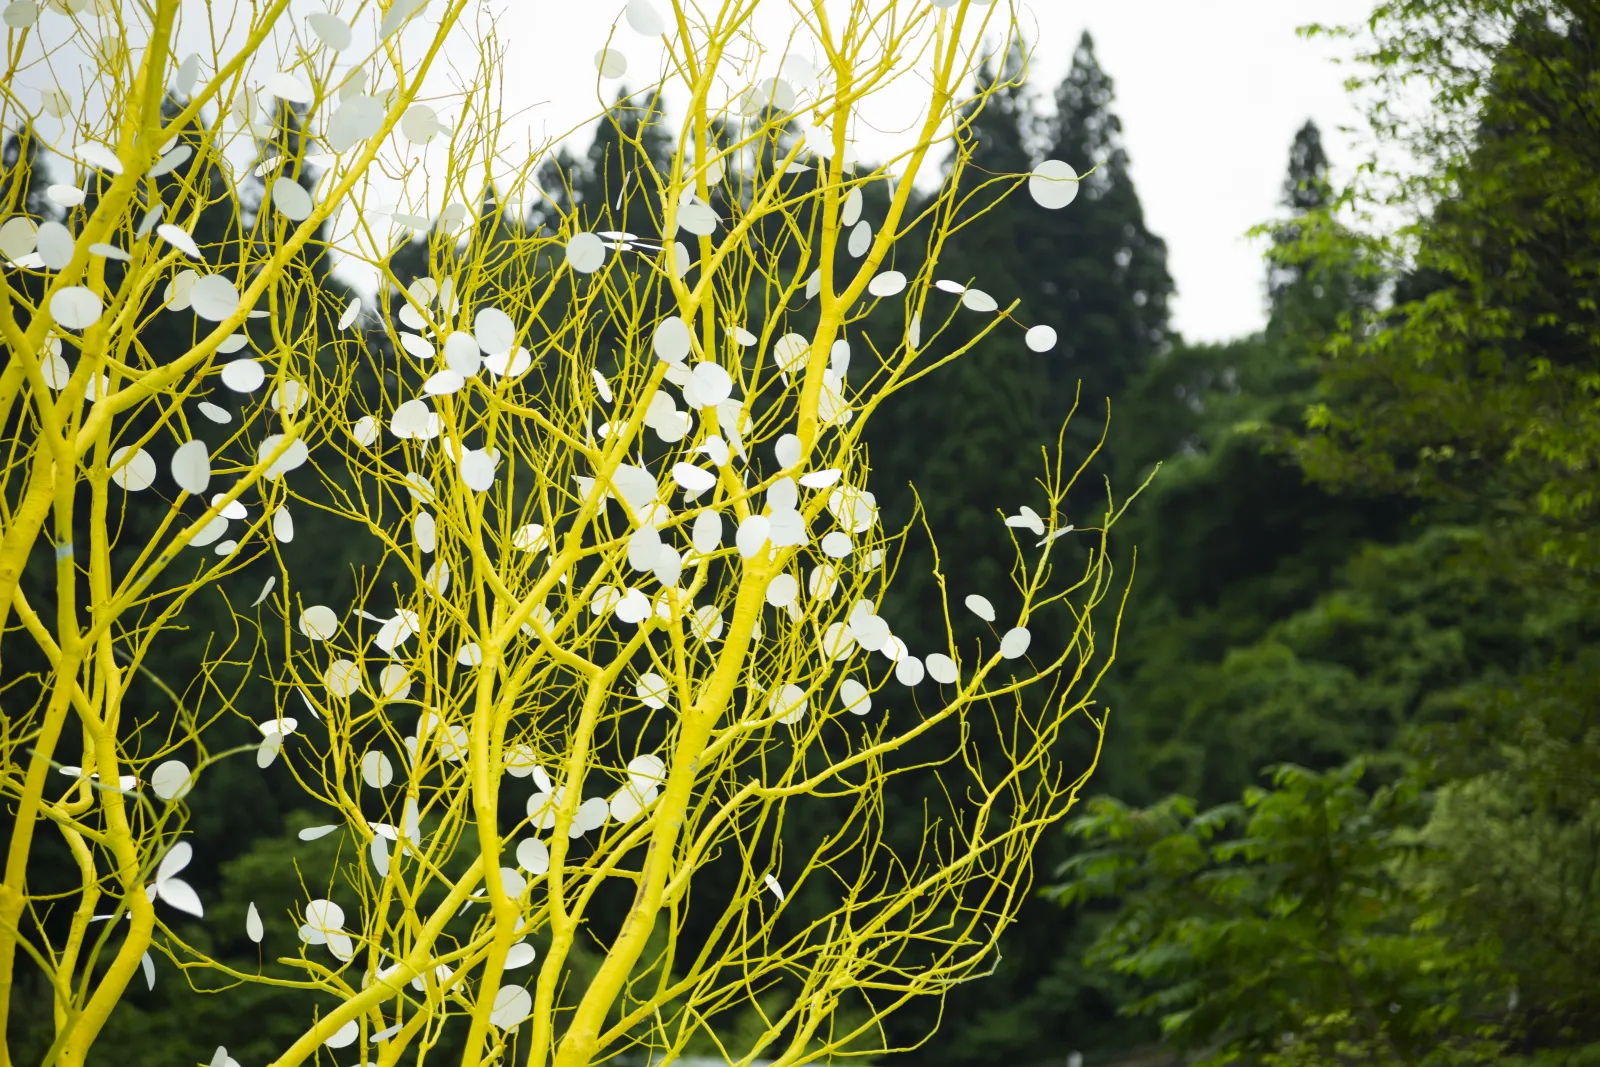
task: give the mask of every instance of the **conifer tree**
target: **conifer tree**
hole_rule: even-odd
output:
[[[1175,288],[1166,264],[1166,243],[1148,230],[1123,143],[1121,120],[1113,109],[1114,85],[1099,63],[1090,34],[1083,33],[1068,73],[1055,91],[1056,113],[1046,127],[1047,157],[1064,160],[1087,175],[1081,184],[1082,210],[1052,212],[1026,231],[1021,258],[1030,265],[1035,290],[1029,302],[1060,337],[1052,364],[1055,395],[1070,397],[1079,378],[1088,410],[1103,411],[1106,398],[1115,398],[1170,340],[1169,302]]]

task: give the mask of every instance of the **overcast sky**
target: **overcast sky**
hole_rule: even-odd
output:
[[[1031,84],[1046,99],[1067,69],[1076,43],[1085,28],[1093,35],[1101,64],[1114,81],[1133,173],[1151,230],[1168,241],[1170,268],[1178,286],[1175,325],[1190,340],[1218,340],[1258,330],[1264,322],[1261,249],[1245,238],[1245,231],[1275,214],[1293,132],[1309,117],[1318,121],[1336,165],[1352,156],[1337,128],[1357,120],[1342,85],[1348,71],[1330,60],[1345,49],[1332,43],[1300,40],[1295,28],[1308,22],[1343,23],[1362,20],[1372,7],[1368,0],[1026,0],[1023,26],[1038,25]],[[593,80],[592,57],[623,5],[621,1],[517,0],[496,23],[499,32],[538,51],[538,64],[512,64],[507,103],[537,104],[535,128],[552,135],[592,111],[593,101],[561,87]],[[639,68],[638,41],[624,27],[615,39]],[[549,42],[571,43],[569,48],[550,49]],[[1067,210],[1091,210],[1086,201]]]
[[[1313,21],[1344,24],[1364,18],[1372,0],[1018,0],[1023,30],[1035,46],[1031,85],[1045,102],[1067,68],[1082,31],[1092,32],[1101,64],[1113,79],[1131,165],[1150,229],[1166,240],[1177,289],[1174,324],[1190,340],[1219,340],[1251,332],[1263,324],[1263,277],[1259,246],[1244,237],[1248,229],[1275,216],[1292,134],[1309,116],[1320,124],[1336,167],[1354,156],[1337,127],[1354,123],[1357,116],[1341,85],[1348,71],[1331,61],[1345,46],[1300,40],[1295,27]],[[584,124],[620,83],[637,89],[663,68],[659,39],[644,39],[621,22],[625,0],[486,0],[473,18],[509,45],[501,97],[509,117],[501,131],[502,143],[541,143]],[[762,43],[779,55],[795,18],[788,2],[770,0],[757,10],[756,29]],[[879,126],[907,126],[922,97],[913,78],[884,94]],[[185,0],[178,55],[191,48],[210,54],[202,0]],[[456,47],[448,46],[439,78],[472,77],[478,58],[468,26]],[[595,54],[609,40],[630,62],[623,81],[596,83]],[[61,74],[39,65],[20,77],[28,105]],[[353,0],[293,0],[292,29],[320,8],[349,9]],[[406,32],[425,44],[438,13],[427,10]],[[867,161],[886,157],[863,138],[859,154]],[[40,28],[55,33],[67,24],[52,15]],[[401,210],[436,213],[443,204],[417,204]],[[351,63],[368,53],[370,45],[350,50]],[[446,138],[437,138],[429,151],[444,152]],[[1094,210],[1082,199],[1065,210]],[[912,110],[892,116],[897,100]]]

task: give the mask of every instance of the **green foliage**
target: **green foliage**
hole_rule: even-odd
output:
[[[1413,779],[1371,787],[1366,764],[1359,760],[1322,774],[1289,764],[1273,769],[1270,788],[1250,788],[1240,802],[1202,811],[1180,796],[1140,811],[1102,798],[1068,828],[1086,847],[1061,869],[1065,881],[1051,892],[1065,904],[1116,896],[1122,907],[1088,953],[1088,960],[1138,977],[1153,988],[1124,1011],[1158,1016],[1168,1039],[1181,1050],[1202,1053],[1200,1063],[1228,1063],[1242,1056],[1275,1052],[1298,1062],[1344,1062],[1359,1057],[1374,1063],[1456,1062],[1466,1050],[1489,1051],[1480,1009],[1504,995],[1478,955],[1454,947],[1437,914],[1406,882],[1426,845],[1416,832],[1426,804]]]
[[[1303,255],[1388,255],[1400,274],[1392,306],[1358,315],[1328,341],[1320,367],[1320,395],[1307,414],[1308,430],[1292,443],[1309,473],[1330,485],[1400,490],[1459,503],[1501,523],[1511,552],[1540,554],[1564,566],[1592,570],[1600,452],[1600,379],[1593,361],[1600,330],[1593,290],[1600,273],[1600,164],[1594,124],[1600,84],[1593,76],[1600,7],[1588,0],[1509,3],[1498,0],[1410,0],[1380,4],[1373,17],[1372,81],[1381,88],[1407,79],[1434,86],[1434,107],[1425,123],[1393,129],[1385,112],[1378,120],[1414,152],[1423,174],[1394,186],[1402,196],[1429,195],[1436,207],[1393,238],[1359,238],[1324,213],[1299,249]],[[1373,207],[1379,193],[1360,186],[1344,196],[1357,209]]]

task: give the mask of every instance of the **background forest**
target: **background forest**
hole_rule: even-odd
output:
[[[1033,495],[1037,452],[1064,432],[1075,456],[1096,452],[1073,514],[1092,524],[1109,479],[1120,499],[1151,478],[1115,536],[1133,587],[1100,704],[1111,713],[1107,741],[1076,817],[1035,857],[1036,890],[988,979],[953,989],[945,1006],[894,1020],[908,1049],[900,1059],[920,1067],[1102,1063],[1600,1064],[1600,551],[1592,532],[1600,477],[1600,3],[1396,0],[1375,10],[1362,78],[1380,139],[1405,151],[1407,171],[1363,170],[1350,188],[1334,187],[1319,130],[1309,122],[1286,148],[1282,215],[1262,225],[1269,321],[1261,333],[1220,344],[1190,345],[1170,327],[1165,243],[1147,229],[1122,143],[1113,85],[1086,34],[1049,107],[1040,87],[1003,92],[975,121],[978,171],[1023,173],[1044,157],[1093,168],[1072,208],[1042,217],[1014,197],[966,226],[940,254],[941,276],[1021,296],[1025,320],[1053,326],[1061,342],[1048,354],[995,338],[917,384],[876,418],[872,480],[892,528],[909,527],[892,614],[910,645],[939,630],[932,543],[978,585],[999,581],[1011,560],[994,553],[993,523]],[[246,901],[293,897],[287,856],[310,883],[349,842],[296,837],[316,816],[288,805],[297,792],[271,775],[222,767],[190,808],[197,860],[187,877],[214,904],[211,930],[242,929]],[[206,1062],[221,1033],[240,1063],[262,1062],[300,1025],[286,990],[252,987],[201,997],[167,961],[119,1010],[99,1062],[138,1067]],[[485,195],[482,227],[535,227],[622,189],[630,152],[665,152],[653,111],[624,97],[588,148],[550,163],[551,201],[519,218]],[[143,701],[182,700],[197,646],[230,639],[220,604],[147,660]],[[335,593],[360,565],[308,515],[284,553]],[[3,182],[27,183],[32,213],[51,218],[49,161],[36,159],[24,134],[5,143]],[[1406,77],[1432,86],[1428,115],[1404,120],[1384,104]],[[262,189],[247,184],[206,223],[225,236],[258,207]],[[242,937],[210,949],[254,969],[257,947]],[[394,250],[396,276],[417,276],[420,244]],[[955,344],[963,323],[922,324],[931,344]],[[919,806],[917,779],[903,778],[893,803]],[[1385,229],[1371,222],[1380,208],[1406,219]],[[7,661],[6,686],[30,667]]]

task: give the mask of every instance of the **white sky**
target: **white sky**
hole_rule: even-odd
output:
[[[1353,160],[1353,149],[1337,128],[1358,118],[1341,85],[1348,71],[1330,60],[1349,46],[1300,40],[1295,27],[1307,22],[1347,23],[1365,18],[1372,0],[1107,0],[1096,5],[1072,0],[1017,0],[1024,30],[1035,43],[1032,86],[1045,103],[1065,71],[1082,30],[1091,30],[1102,66],[1114,80],[1125,141],[1150,228],[1168,242],[1170,268],[1176,281],[1175,325],[1190,340],[1218,340],[1251,332],[1265,321],[1260,247],[1244,238],[1248,229],[1275,216],[1292,133],[1309,117],[1318,121],[1336,168]],[[536,143],[571,129],[598,111],[594,55],[608,40],[628,58],[631,70],[622,83],[637,89],[661,63],[660,41],[643,39],[620,19],[626,0],[486,0],[473,20],[510,46],[501,90],[506,112],[517,116],[500,130],[502,144]],[[784,0],[769,0],[756,14],[762,45],[778,52],[795,17]],[[903,126],[918,105],[914,78],[884,93],[880,123]],[[472,77],[477,55],[468,27],[458,47],[447,46],[440,78]],[[204,0],[186,0],[179,50],[205,47]],[[286,32],[303,34],[303,15],[325,8],[352,10],[356,0],[297,0]],[[19,79],[34,95],[53,83],[71,85],[65,71],[33,67]],[[432,35],[431,12],[403,32],[421,43]],[[410,204],[411,196],[395,188],[407,211],[436,212],[443,204]],[[872,162],[890,153],[878,150],[863,136],[859,154]],[[340,56],[357,63],[370,45]],[[608,99],[619,82],[598,85]],[[442,137],[424,155],[445,151]],[[1065,210],[1093,210],[1081,200]]]
[[[1046,100],[1067,69],[1081,32],[1090,30],[1102,65],[1114,81],[1127,149],[1150,229],[1168,242],[1170,268],[1178,286],[1174,323],[1189,340],[1218,340],[1251,332],[1264,325],[1264,284],[1259,245],[1245,239],[1247,229],[1275,216],[1292,135],[1308,117],[1317,120],[1336,168],[1354,156],[1338,126],[1354,125],[1358,117],[1341,84],[1349,72],[1331,60],[1349,46],[1298,38],[1295,28],[1308,22],[1345,23],[1362,20],[1371,10],[1370,0],[1026,0],[1021,23],[1039,26],[1031,84]],[[592,57],[623,5],[621,0],[514,0],[496,24],[500,36],[526,42],[536,61],[507,73],[514,81],[506,100],[540,104],[541,128],[553,134],[592,111],[594,101],[580,93],[566,108],[560,86],[593,82]],[[631,51],[637,40],[623,27],[615,41]],[[1084,201],[1066,210],[1089,210]]]

